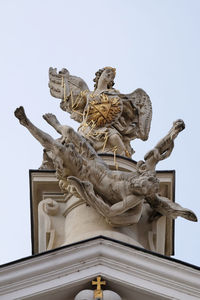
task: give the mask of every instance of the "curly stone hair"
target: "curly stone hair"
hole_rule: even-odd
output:
[[[101,75],[105,69],[110,69],[114,70],[115,73],[116,71],[116,69],[111,67],[105,67],[103,68],[98,70],[95,74],[95,78],[92,80],[95,82],[94,86],[94,90],[97,89],[99,79]],[[114,83],[115,85],[114,80],[110,82],[107,86],[108,89],[111,89],[114,85]]]

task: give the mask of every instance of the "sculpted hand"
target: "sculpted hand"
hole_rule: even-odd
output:
[[[57,71],[57,70],[58,69],[50,67],[52,68],[49,68],[49,82],[48,87],[49,85],[51,95],[54,97],[61,99],[63,99],[68,95],[69,91],[69,87],[68,82],[69,74],[68,70],[63,68],[58,74]]]

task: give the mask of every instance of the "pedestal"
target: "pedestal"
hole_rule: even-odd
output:
[[[144,203],[142,216],[139,222],[135,225],[120,227],[113,227],[107,223],[106,219],[97,212],[91,207],[87,205],[84,199],[79,199],[73,195],[61,193],[58,185],[58,181],[55,176],[55,172],[51,171],[30,171],[31,191],[32,221],[33,233],[32,237],[33,245],[33,253],[37,253],[91,238],[97,236],[104,236],[126,243],[167,255],[173,254],[173,224],[171,220],[163,216],[152,222],[148,221],[152,211],[148,203]],[[160,181],[160,194],[167,197],[173,201],[174,199],[174,171],[158,171],[157,176]],[[137,164],[133,160],[123,157],[117,156],[117,162],[119,170],[130,172],[134,172]],[[116,165],[112,155],[103,154],[101,156],[111,169],[115,169]]]

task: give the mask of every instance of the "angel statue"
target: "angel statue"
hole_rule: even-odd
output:
[[[94,91],[90,91],[83,79],[71,75],[67,69],[63,69],[57,73],[57,69],[49,68],[49,85],[51,96],[61,99],[60,107],[71,114],[71,118],[77,121],[81,124],[78,130],[80,134],[86,138],[94,148],[97,153],[102,152],[112,153],[130,157],[134,152],[130,144],[130,141],[138,138],[144,141],[148,139],[152,115],[152,108],[150,98],[142,89],[138,89],[129,94],[122,94],[114,88],[114,80],[116,73],[116,69],[109,67],[105,67],[96,71],[94,81]]]

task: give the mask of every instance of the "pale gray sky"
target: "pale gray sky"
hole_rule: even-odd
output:
[[[67,114],[60,110],[58,101],[50,96],[48,86],[48,68],[52,66],[58,68],[67,67],[72,74],[82,77],[92,90],[95,70],[108,65],[117,68],[117,74],[115,87],[125,94],[141,86],[151,97],[153,108],[153,117],[150,136],[148,142],[134,141],[133,146],[136,152],[132,159],[141,160],[144,155],[169,129],[173,121],[179,118],[185,119],[186,128],[176,140],[174,151],[169,159],[159,164],[158,169],[176,169],[176,201],[183,206],[194,210],[200,219],[200,203],[198,190],[199,184],[199,112],[200,108],[199,101],[200,57],[200,41],[199,37],[200,23],[200,0],[194,0],[73,0],[42,0],[0,0],[1,51],[1,70],[0,74],[1,90],[1,188],[0,231],[1,241],[0,264],[31,255],[29,180],[28,170],[38,168],[42,158],[42,148],[23,127],[19,125],[13,114],[16,107],[23,105],[32,121],[39,127],[56,137],[55,133],[42,118],[42,114],[49,112],[55,113],[62,123],[69,124],[77,128],[77,124],[71,120]],[[178,217],[175,228],[175,257],[200,266],[200,241],[199,237],[200,223],[193,223]]]

